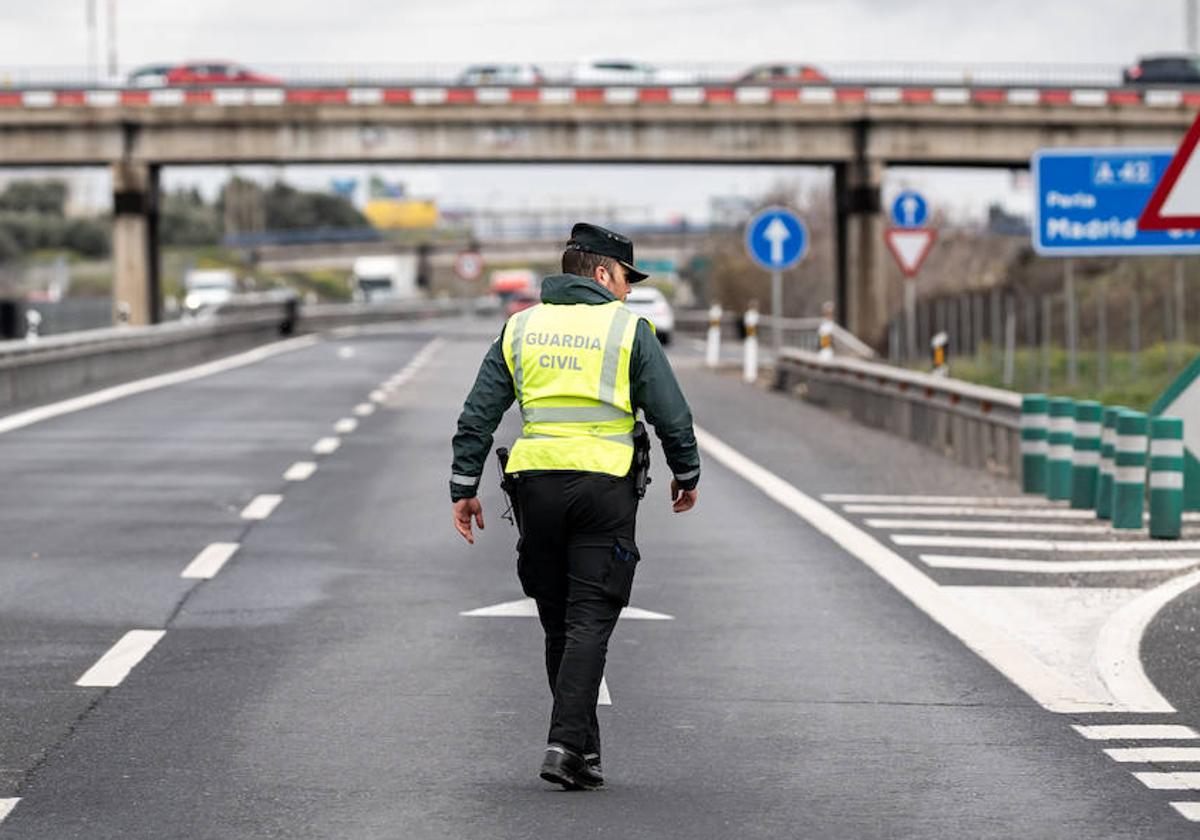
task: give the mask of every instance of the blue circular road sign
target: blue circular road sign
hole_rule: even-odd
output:
[[[892,205],[891,212],[893,224],[898,227],[909,228],[923,227],[928,218],[928,205],[924,197],[913,190],[904,190],[897,196]]]
[[[804,257],[808,246],[808,233],[805,225],[792,210],[780,207],[770,207],[759,212],[747,222],[745,238],[748,254],[761,266],[769,270],[781,270],[793,266]]]

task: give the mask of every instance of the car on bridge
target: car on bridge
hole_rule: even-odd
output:
[[[1142,57],[1134,67],[1124,69],[1123,78],[1126,84],[1200,84],[1200,57],[1187,54]]]
[[[822,71],[811,65],[786,62],[777,62],[757,65],[751,68],[736,79],[735,84],[788,84],[829,83],[829,78]]]
[[[616,85],[693,84],[699,80],[696,74],[678,70],[662,69],[645,62],[621,59],[589,59],[578,63],[570,70],[569,81],[574,84]]]
[[[539,85],[545,81],[544,73],[534,64],[496,63],[494,64],[479,64],[468,66],[458,78],[457,84],[464,86],[498,85],[515,86],[526,86]]]
[[[166,84],[172,86],[205,85],[275,85],[282,84],[282,80],[276,77],[258,73],[236,63],[217,61],[197,61],[174,66],[166,73]]]
[[[129,74],[127,78],[127,86],[135,88],[158,88],[166,85],[168,75],[175,65],[169,64],[150,64],[139,67]]]

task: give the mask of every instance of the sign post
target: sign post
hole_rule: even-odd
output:
[[[748,254],[758,265],[772,272],[772,342],[775,358],[778,359],[782,344],[782,271],[798,263],[805,255],[808,245],[808,230],[795,211],[781,207],[769,207],[759,212],[749,220],[746,227],[745,240]]]

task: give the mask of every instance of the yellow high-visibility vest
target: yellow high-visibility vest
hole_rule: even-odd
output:
[[[504,357],[512,378],[523,421],[523,435],[513,445],[506,470],[511,473],[532,470],[577,470],[624,476],[629,472],[633,456],[632,433],[635,421],[630,392],[630,361],[638,318],[618,300],[603,304],[540,304],[511,316],[504,332]]]

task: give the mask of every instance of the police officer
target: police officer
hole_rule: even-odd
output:
[[[695,506],[700,469],[690,410],[650,322],[635,315],[623,303],[631,284],[647,278],[635,268],[631,240],[590,223],[573,226],[562,260],[563,273],[543,279],[540,304],[512,316],[486,355],[458,421],[450,486],[455,529],[473,545],[472,523],[484,528],[483,514],[476,493],[495,431],[505,410],[517,400],[523,420],[523,434],[514,444],[505,469],[506,483],[512,490],[519,531],[518,575],[525,593],[535,600],[545,635],[546,668],[554,700],[541,778],[569,789],[596,789],[603,784],[596,705],[610,635],[629,597],[639,553],[634,537],[638,499],[634,440],[635,416],[640,409],[656,431],[673,474],[671,496],[675,513]]]

